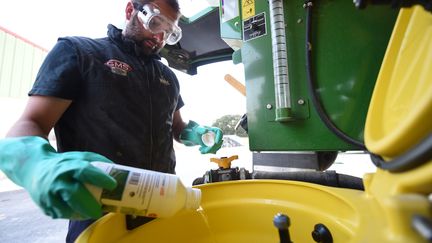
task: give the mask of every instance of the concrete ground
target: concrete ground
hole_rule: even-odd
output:
[[[49,217],[44,215],[40,209],[34,204],[25,190],[20,189],[8,191],[0,192],[0,242],[5,243],[53,243],[64,242],[67,230],[68,221],[63,219],[58,219],[54,220]],[[1,182],[2,190],[5,184]]]

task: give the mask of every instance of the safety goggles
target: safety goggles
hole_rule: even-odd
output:
[[[164,33],[164,41],[169,45],[173,45],[177,43],[181,39],[182,35],[182,31],[180,27],[175,23],[163,15],[161,13],[158,7],[154,3],[150,3],[144,5],[138,13],[138,16],[141,20],[145,28],[154,34]]]

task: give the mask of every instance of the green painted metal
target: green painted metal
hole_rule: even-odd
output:
[[[15,98],[22,97],[26,97],[35,79],[38,70],[46,55],[47,51],[36,46],[23,39],[22,39],[3,29],[0,29],[0,97],[11,97]]]
[[[232,58],[233,64],[237,64],[242,63],[242,61],[241,50],[236,50],[238,51],[234,51],[232,55]]]
[[[231,0],[228,5],[228,1],[220,1],[219,7],[220,25],[220,33],[221,37],[234,51],[232,55],[232,59],[235,64],[241,63],[241,54],[240,50],[242,45],[242,32],[241,9],[241,0]],[[227,10],[231,11],[228,15]]]
[[[224,39],[236,39],[241,40],[242,38],[242,32],[241,11],[241,4],[240,0],[230,0],[233,1],[237,1],[238,3],[238,15],[235,17],[231,19],[224,21],[223,16],[223,11],[225,11],[227,7],[226,8],[227,3],[223,3],[227,1],[220,1],[219,11],[221,22],[221,38]]]
[[[387,6],[371,6],[363,10],[356,9],[351,1],[339,0],[314,1],[312,27],[313,72],[317,85],[317,91],[329,116],[340,129],[355,139],[362,141],[364,124],[369,102],[382,59],[398,12]],[[266,35],[243,42],[241,55],[245,70],[247,98],[247,109],[250,147],[251,151],[306,151],[351,150],[356,149],[338,138],[323,124],[312,106],[307,92],[305,58],[305,22],[306,12],[301,1],[284,1],[284,9],[287,39],[289,73],[293,119],[285,122],[276,122],[271,40],[268,5],[268,1],[255,0],[256,15],[265,12],[266,22]]]

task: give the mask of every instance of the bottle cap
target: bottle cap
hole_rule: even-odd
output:
[[[209,132],[203,134],[201,138],[203,143],[208,147],[212,147],[215,143],[215,139],[216,135],[213,131],[209,131]]]
[[[187,190],[186,203],[185,208],[188,209],[197,209],[200,207],[201,199],[201,191],[200,189],[187,187],[186,190]]]

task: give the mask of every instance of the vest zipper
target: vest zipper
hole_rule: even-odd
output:
[[[151,90],[150,80],[149,75],[149,71],[147,68],[150,66],[152,75],[154,79],[154,69],[152,60],[150,60],[150,64],[151,65],[147,65],[142,59],[140,59],[140,63],[146,68],[147,85],[149,97],[150,106],[150,123],[149,121],[150,127],[150,141],[149,164],[151,169],[153,169],[153,108]]]

